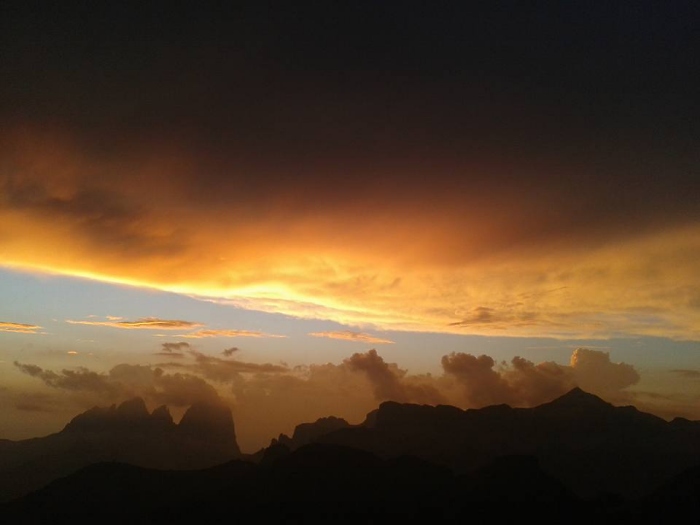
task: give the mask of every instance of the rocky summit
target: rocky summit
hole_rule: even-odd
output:
[[[167,406],[161,406],[149,413],[142,398],[133,398],[120,404],[107,407],[94,407],[74,417],[60,432],[45,437],[13,442],[4,442],[0,450],[0,501],[5,501],[36,489],[48,482],[90,464],[107,461],[115,461],[143,467],[163,469],[198,469],[213,466],[242,456],[236,440],[234,423],[230,410],[222,404],[197,403],[189,407],[178,425],[174,422]]]

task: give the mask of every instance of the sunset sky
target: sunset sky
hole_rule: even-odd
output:
[[[478,407],[498,403],[533,407],[578,385],[616,404],[631,404],[664,417],[700,418],[700,85],[696,1],[637,2],[340,2],[184,4],[180,7],[141,3],[2,2],[0,20],[0,438],[21,439],[57,432],[77,412],[141,395],[151,409],[165,402],[175,415],[196,399],[219,399],[231,405],[241,448],[249,453],[302,422],[334,414],[356,424],[382,400]]]

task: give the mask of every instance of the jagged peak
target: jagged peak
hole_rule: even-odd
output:
[[[333,430],[350,426],[348,422],[344,419],[333,416],[323,417],[318,419],[312,423],[303,423],[296,426],[293,435],[292,439],[298,439],[302,436],[307,436],[310,434],[315,434],[327,432]]]
[[[144,419],[150,417],[144,400],[140,397],[135,397],[122,403],[116,407],[116,413],[121,417],[129,419]]]
[[[159,421],[163,421],[167,423],[173,423],[173,419],[169,409],[166,405],[161,405],[155,409],[151,414],[151,419]]]
[[[162,423],[173,425],[172,418],[166,406],[160,407],[150,415],[147,409],[144,399],[140,397],[134,397],[117,405],[113,404],[108,407],[101,407],[95,406],[76,416],[67,424],[64,430],[69,431],[88,431],[92,432],[121,431],[136,427],[141,429],[153,427],[154,423],[158,424],[158,428],[162,428]]]

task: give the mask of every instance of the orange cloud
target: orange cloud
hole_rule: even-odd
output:
[[[178,337],[191,338],[229,337],[227,338],[240,337],[271,338],[283,338],[287,337],[283,335],[269,334],[263,332],[243,330],[217,329],[206,329],[184,334],[177,335]]]
[[[27,334],[36,334],[42,327],[37,325],[20,323],[8,322],[4,322],[0,321],[0,332],[9,332]]]
[[[196,328],[204,325],[200,323],[180,320],[167,320],[150,317],[134,320],[136,321],[88,321],[66,320],[67,323],[72,324],[98,326],[102,326],[125,329],[160,329],[173,330],[187,328]]]
[[[312,319],[327,319],[352,327],[470,334],[570,338],[602,338],[624,336],[658,336],[700,341],[700,273],[700,221],[685,213],[657,222],[634,216],[640,206],[612,214],[608,208],[595,209],[600,193],[593,188],[578,196],[551,183],[551,167],[543,166],[538,185],[509,175],[523,169],[491,159],[455,160],[387,163],[368,186],[348,184],[345,193],[321,177],[326,166],[297,187],[282,176],[291,168],[274,164],[242,165],[234,158],[211,158],[183,144],[158,142],[130,145],[111,158],[61,129],[54,132],[4,130],[0,161],[13,168],[0,182],[0,245],[4,266],[159,289],[246,308]],[[344,167],[344,181],[367,181],[367,165],[351,163]],[[209,173],[231,173],[231,179],[209,179]],[[590,213],[579,212],[590,204]]]
[[[373,344],[394,344],[394,341],[389,340],[376,337],[368,334],[346,330],[346,331],[315,332],[307,334],[314,337],[324,337],[334,339]]]

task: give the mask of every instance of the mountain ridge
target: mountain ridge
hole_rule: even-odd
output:
[[[168,408],[164,404],[149,413],[142,398],[134,397],[119,404],[106,407],[94,407],[72,418],[61,431],[44,437],[0,443],[0,502],[12,499],[37,489],[49,482],[91,464],[107,461],[119,461],[147,468],[176,469],[196,469],[212,466],[242,456],[236,440],[234,423],[230,410],[222,404],[214,403],[209,404],[195,403],[188,408],[178,424],[174,423]]]
[[[449,405],[423,405],[386,401],[370,412],[362,423],[353,426],[343,419],[332,416],[297,425],[291,437],[282,434],[254,454],[242,454],[235,440],[235,429],[230,410],[222,405],[191,406],[178,424],[173,422],[166,406],[160,406],[149,414],[142,399],[134,398],[107,408],[94,407],[75,417],[57,434],[24,442],[0,442],[0,478],[8,481],[0,484],[0,502],[19,497],[88,465],[103,462],[123,462],[146,468],[172,470],[194,470],[222,465],[231,460],[240,460],[264,467],[283,461],[305,446],[338,447],[362,452],[385,462],[417,461],[468,478],[504,458],[531,458],[544,477],[555,479],[579,498],[594,499],[608,493],[624,499],[638,499],[685,470],[700,464],[700,422],[679,419],[668,422],[630,406],[617,407],[592,394],[576,388],[549,402],[529,409],[498,405],[465,410]],[[512,460],[511,467],[535,468],[526,462]],[[23,486],[8,480],[29,479]],[[40,476],[31,479],[27,472],[41,472]],[[16,461],[24,453],[24,461]]]
[[[505,455],[524,455],[536,457],[545,471],[560,480],[582,497],[592,498],[601,493],[616,493],[628,498],[639,497],[686,468],[700,463],[700,422],[669,422],[630,406],[615,406],[579,388],[575,388],[552,401],[532,408],[514,408],[507,405],[494,405],[478,409],[461,409],[447,405],[422,405],[385,401],[359,425],[350,425],[327,432],[316,432],[315,442],[363,449],[384,458],[410,455],[448,467],[460,474],[470,473]],[[283,435],[270,445],[284,444],[292,450],[306,443]],[[306,433],[313,434],[315,430],[307,428]]]

